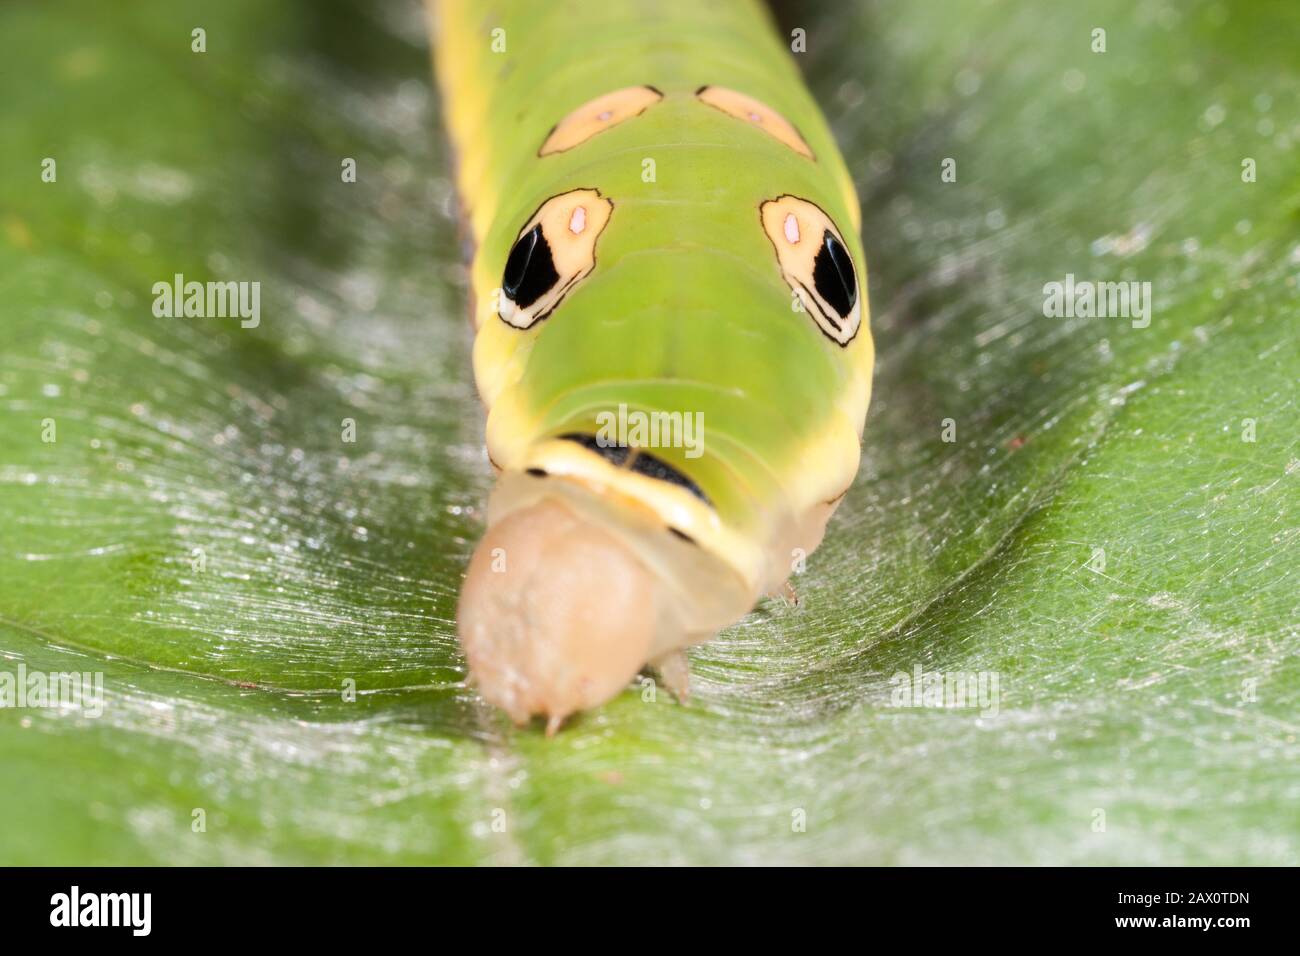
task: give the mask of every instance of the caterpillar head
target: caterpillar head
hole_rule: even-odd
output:
[[[554,733],[568,714],[599,705],[623,690],[651,655],[652,647],[666,639],[674,644],[683,631],[663,581],[626,544],[590,518],[579,514],[555,498],[546,497],[503,518],[489,529],[472,558],[458,608],[458,632],[481,696],[504,710],[518,724],[539,714],[547,718],[547,733]]]

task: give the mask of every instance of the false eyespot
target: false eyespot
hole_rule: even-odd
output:
[[[573,287],[590,273],[595,264],[595,247],[597,239],[609,220],[614,205],[595,189],[578,189],[552,197],[544,202],[520,231],[508,255],[504,266],[498,312],[501,319],[514,328],[525,329],[547,317],[560,303]]]
[[[760,211],[763,228],[774,247],[782,274],[823,333],[841,346],[845,346],[855,337],[861,322],[862,310],[856,273],[851,256],[840,232],[827,214],[813,203],[788,194],[761,204]]]

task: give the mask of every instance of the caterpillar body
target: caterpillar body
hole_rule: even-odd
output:
[[[685,650],[747,614],[761,596],[781,592],[796,564],[820,544],[827,522],[856,476],[873,366],[858,204],[851,179],[826,123],[763,8],[751,1],[635,0],[430,0],[435,68],[457,165],[457,185],[473,251],[474,376],[487,410],[486,447],[498,477],[488,505],[488,528],[470,563],[457,611],[459,637],[480,693],[520,723],[540,713],[553,733],[567,714],[605,702],[649,664],[680,697],[687,689]]]

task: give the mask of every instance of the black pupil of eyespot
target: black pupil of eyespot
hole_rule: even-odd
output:
[[[827,229],[823,238],[823,246],[815,258],[813,276],[817,292],[841,317],[847,317],[855,306],[857,295],[855,275],[850,256],[838,239]]]
[[[550,248],[539,224],[517,240],[508,257],[503,276],[503,293],[519,307],[526,308],[534,303],[556,283],[559,277],[555,268]]]

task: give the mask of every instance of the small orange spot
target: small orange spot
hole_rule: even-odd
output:
[[[760,127],[763,131],[794,151],[810,159],[815,159],[813,152],[796,127],[780,114],[763,103],[747,95],[728,88],[713,86],[704,86],[696,92],[697,98],[702,102],[737,119],[747,121]]]
[[[663,98],[662,94],[650,86],[636,86],[613,91],[588,102],[569,113],[551,130],[538,152],[539,157],[565,151],[581,144],[596,135],[640,114]]]

